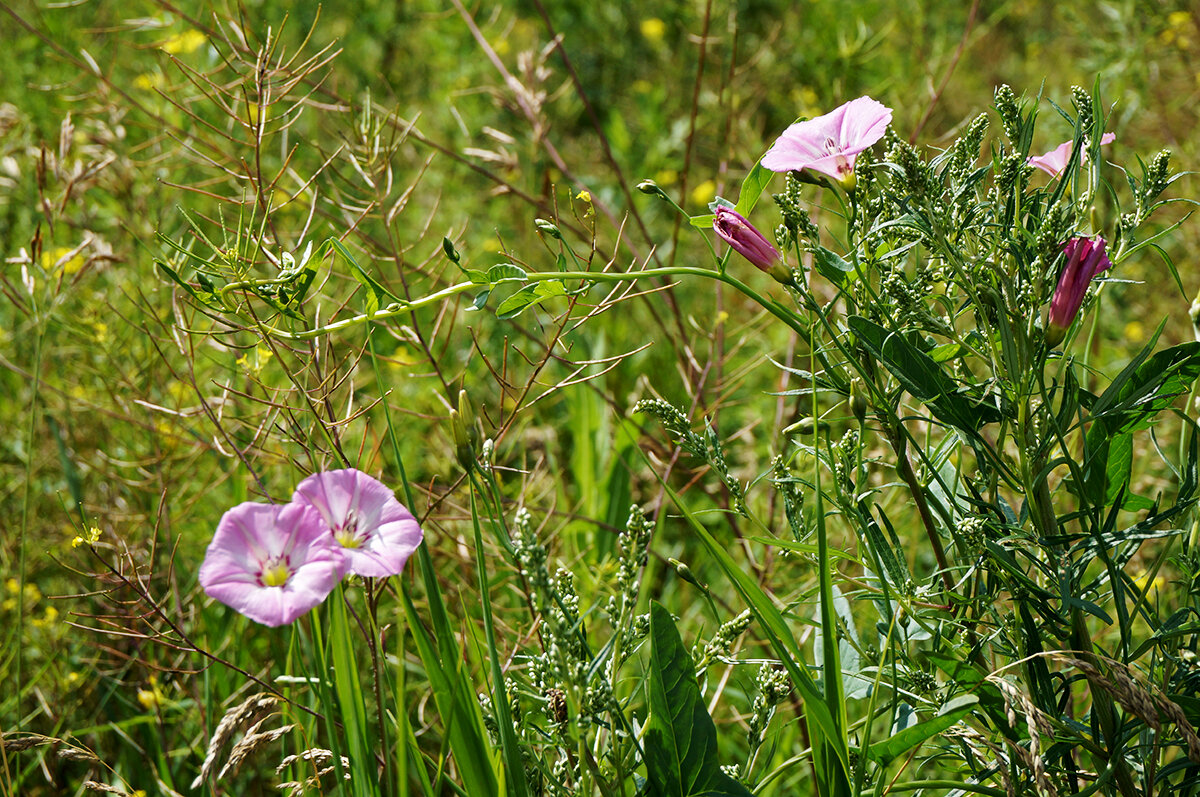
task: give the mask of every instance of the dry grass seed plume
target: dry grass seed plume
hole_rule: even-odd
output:
[[[217,758],[221,750],[239,728],[248,724],[253,726],[242,741],[244,743],[253,735],[254,731],[263,720],[273,713],[279,701],[277,697],[264,693],[259,693],[249,697],[241,703],[227,711],[218,724],[209,742],[200,772],[191,784],[191,789],[196,789],[208,778],[216,764]],[[223,776],[233,759],[236,748],[220,775]],[[243,751],[241,757],[247,755],[250,751]]]

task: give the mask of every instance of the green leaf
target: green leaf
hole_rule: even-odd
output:
[[[486,305],[492,289],[486,289],[477,294],[474,298],[470,307],[466,308],[466,312],[482,310]]]
[[[168,278],[179,286],[195,301],[214,310],[224,311],[225,309],[216,298],[216,293],[212,291],[203,291],[198,289],[185,280],[172,268],[163,261],[156,259],[155,264]]]
[[[733,209],[744,217],[749,218],[758,201],[773,177],[774,172],[764,168],[760,162],[753,167],[743,181],[739,193],[739,198]],[[690,217],[689,221],[692,226],[701,229],[711,229],[715,218],[713,213]]]
[[[1159,351],[1144,362],[1122,372],[1098,400],[1094,408],[1094,419],[1101,421],[1110,436],[1147,428],[1158,413],[1171,406],[1177,396],[1187,392],[1200,374],[1200,342],[1193,341]]]
[[[497,317],[501,319],[507,319],[515,317],[527,309],[536,305],[549,298],[567,295],[564,285],[556,280],[538,282],[523,287],[505,299],[496,310]]]
[[[408,626],[412,632],[443,728],[444,733],[468,794],[489,797],[502,793],[497,776],[498,762],[484,727],[476,686],[462,663],[463,659],[437,580],[436,570],[426,544],[422,543],[416,552],[426,590],[432,634],[422,624],[408,589],[400,590]]]
[[[728,795],[732,797],[751,797],[751,792],[721,771],[717,758],[716,727],[707,711],[697,683],[690,653],[682,642],[669,611],[656,601],[652,601],[650,614],[651,668],[649,683],[650,712],[644,740],[644,752],[648,779],[657,794],[667,797],[688,797],[703,795]]]
[[[527,271],[513,264],[501,263],[490,267],[486,274],[487,281],[492,284],[508,280],[518,280],[523,282],[528,279]]]
[[[863,317],[851,316],[848,323],[859,343],[868,349],[896,378],[907,392],[926,404],[935,417],[952,426],[966,432],[973,433],[982,425],[999,419],[999,410],[991,405],[973,402],[966,394],[959,392],[953,379],[943,372],[936,361],[919,349],[902,334],[887,329]]]
[[[767,169],[759,162],[752,168],[743,181],[740,189],[739,196],[735,209],[741,215],[748,218],[775,173]]]
[[[817,271],[826,279],[836,285],[842,284],[847,273],[852,273],[856,270],[853,265],[834,252],[819,245],[814,253],[814,265]]]
[[[953,360],[966,353],[967,349],[963,344],[955,343],[948,343],[936,347],[929,352],[930,358],[936,363],[942,363]]]
[[[367,294],[364,309],[367,314],[374,314],[383,306],[385,298],[394,301],[401,301],[398,297],[392,294],[362,267],[343,244],[335,238],[331,237],[328,240],[331,254],[336,251],[350,266],[354,278],[367,289]]]
[[[903,729],[886,739],[871,745],[868,753],[871,758],[887,763],[911,751],[929,739],[942,733],[957,723],[968,714],[974,710],[979,701],[975,695],[968,694],[959,696],[948,702],[937,716]]]
[[[802,697],[805,706],[810,735],[815,741],[833,747],[834,759],[821,758],[815,761],[818,779],[828,783],[836,784],[843,781],[849,769],[849,752],[844,731],[827,704],[824,693],[811,674],[805,659],[787,621],[757,580],[733,559],[726,547],[717,542],[678,494],[660,478],[659,483],[691,527],[693,531],[748,605]]]

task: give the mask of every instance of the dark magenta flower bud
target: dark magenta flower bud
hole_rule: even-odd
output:
[[[735,210],[722,205],[716,208],[713,226],[716,233],[732,248],[758,268],[784,284],[790,284],[794,281],[791,270],[787,268],[778,249],[745,218]]]
[[[1055,346],[1065,338],[1066,333],[1079,311],[1091,280],[1112,265],[1106,254],[1106,242],[1101,236],[1095,238],[1073,237],[1062,246],[1067,262],[1060,277],[1051,302],[1046,333],[1046,341],[1051,346]]]

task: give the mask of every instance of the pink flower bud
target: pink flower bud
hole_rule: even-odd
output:
[[[785,266],[781,253],[744,217],[735,210],[722,205],[717,207],[713,224],[715,232],[731,247],[759,269],[769,274],[781,283],[789,284],[793,281],[790,270]]]
[[[1100,235],[1095,238],[1073,237],[1062,246],[1067,262],[1062,272],[1051,302],[1046,333],[1046,341],[1052,347],[1064,339],[1067,331],[1077,315],[1084,299],[1091,280],[1112,265],[1106,254],[1106,242]]]

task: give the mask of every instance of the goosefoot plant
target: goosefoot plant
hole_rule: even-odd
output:
[[[564,239],[555,220],[535,222],[557,255],[556,267],[541,271],[507,262],[473,266],[448,239],[444,251],[463,279],[421,298],[395,296],[334,239],[319,257],[292,259],[271,279],[231,277],[213,261],[190,278],[167,264],[165,270],[206,312],[235,321],[270,342],[312,340],[359,326],[390,324],[464,294],[505,320],[619,283],[706,279],[737,291],[792,333],[807,367],[785,367],[798,419],[774,445],[777,455],[766,472],[747,480],[715,427],[658,398],[639,401],[631,416],[656,418],[683,453],[707,463],[728,494],[722,512],[663,478],[659,485],[674,507],[652,519],[635,506],[615,544],[616,590],[587,603],[568,569],[557,569],[528,509],[508,517],[494,442],[484,441],[465,395],[451,417],[458,460],[466,472],[483,622],[488,687],[468,694],[428,553],[420,549],[432,634],[405,591],[402,597],[465,793],[608,795],[977,793],[982,794],[1145,794],[1190,789],[1200,771],[1200,692],[1191,609],[1161,618],[1150,591],[1168,556],[1185,579],[1200,570],[1195,538],[1198,446],[1194,421],[1174,407],[1200,374],[1200,342],[1158,347],[1163,325],[1115,375],[1096,371],[1091,358],[1104,330],[1098,303],[1122,289],[1122,263],[1150,254],[1179,221],[1157,229],[1148,225],[1173,177],[1165,149],[1134,169],[1106,163],[1101,147],[1113,141],[1099,92],[1077,89],[1048,127],[1072,138],[1044,156],[1030,156],[1039,106],[1001,86],[991,114],[980,114],[945,151],[924,151],[889,129],[892,111],[868,96],[788,128],[744,178],[735,202],[717,198],[711,214],[686,219],[710,244],[712,263],[598,271]],[[724,577],[737,599],[675,561],[676,574],[702,595],[717,630],[689,651],[669,610],[648,601],[642,573],[668,515],[678,513],[707,556],[704,571]],[[484,530],[494,536],[528,612],[530,647],[501,639],[489,597],[497,566],[484,561]],[[357,311],[314,324],[305,297],[323,262],[346,265],[365,299]],[[740,662],[755,669],[742,746],[709,715],[726,688],[715,667]],[[904,549],[896,528],[920,530],[921,550]],[[684,213],[666,192],[647,180],[640,190]],[[780,223],[761,200],[771,186]]]

